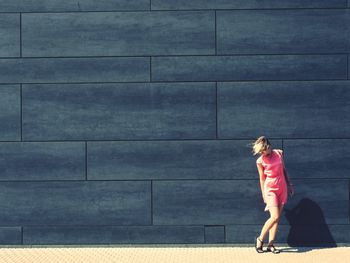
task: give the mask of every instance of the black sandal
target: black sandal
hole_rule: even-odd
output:
[[[260,237],[256,237],[255,240],[255,249],[257,252],[258,253],[264,253],[263,248],[263,244],[265,243],[258,238]],[[261,242],[261,246],[258,247],[257,245],[257,241]]]
[[[269,244],[267,247],[266,251],[271,252],[275,254],[281,253],[280,252],[280,250],[275,248],[273,244]]]

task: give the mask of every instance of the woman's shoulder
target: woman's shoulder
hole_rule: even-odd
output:
[[[283,150],[279,149],[274,149],[273,151],[277,153],[280,157],[283,157]]]
[[[262,164],[263,160],[262,161],[262,156],[261,156],[256,160],[256,164]]]

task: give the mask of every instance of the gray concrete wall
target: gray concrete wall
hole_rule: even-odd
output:
[[[0,244],[154,244],[251,243],[267,218],[261,196],[257,171],[249,145],[257,136],[266,135],[271,139],[274,147],[284,149],[286,165],[295,186],[296,194],[288,203],[282,217],[276,241],[294,245],[350,243],[350,161],[350,87],[349,82],[350,24],[350,4],[343,0],[283,0],[278,1],[224,0],[175,0],[39,1],[0,0]]]

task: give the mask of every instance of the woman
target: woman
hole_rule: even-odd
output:
[[[265,211],[270,211],[270,218],[265,223],[261,231],[260,236],[256,237],[256,243],[255,248],[258,253],[263,253],[263,247],[264,239],[269,231],[269,240],[267,250],[274,253],[279,253],[281,250],[276,249],[273,244],[282,210],[287,201],[288,193],[292,195],[294,194],[294,190],[290,181],[287,175],[283,160],[283,151],[278,149],[273,149],[269,141],[265,136],[260,136],[253,144],[253,154],[255,155],[259,153],[260,155],[256,162],[257,167],[260,179],[260,186],[263,200],[266,204]]]

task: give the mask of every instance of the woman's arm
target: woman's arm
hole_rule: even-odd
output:
[[[283,170],[285,177],[288,189],[288,192],[292,195],[290,196],[294,195],[294,188],[290,178],[288,175],[287,171],[285,167],[283,155],[283,151],[281,150],[279,150],[281,154],[282,158]]]
[[[284,172],[287,184],[288,191],[292,197],[294,194],[294,188],[289,176],[288,175],[286,170],[284,166]]]
[[[257,163],[257,167],[259,175],[260,180],[260,184],[262,195],[262,197],[265,203],[267,202],[265,202],[264,189],[264,183],[266,179],[266,177],[263,172],[263,168],[261,164]]]

